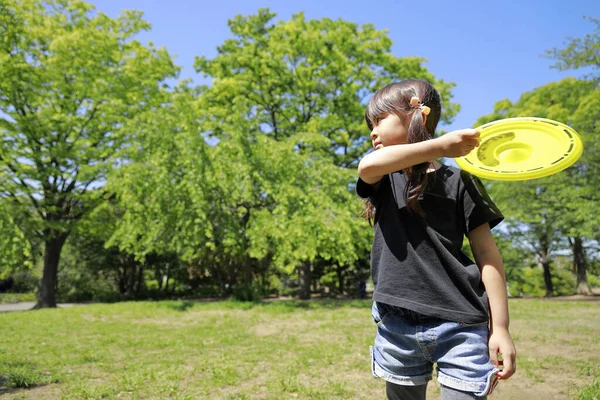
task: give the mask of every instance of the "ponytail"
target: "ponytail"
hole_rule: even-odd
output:
[[[409,179],[405,189],[405,199],[408,209],[416,213],[421,216],[425,215],[419,203],[419,197],[423,194],[428,182],[427,170],[429,166],[429,161],[416,165],[404,171]],[[423,119],[423,115],[420,108],[416,108],[412,114],[408,130],[408,134],[407,143],[417,143],[431,139],[432,135],[427,130]]]

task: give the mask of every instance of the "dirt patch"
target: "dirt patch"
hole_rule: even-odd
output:
[[[323,325],[323,322],[317,321],[308,321],[300,319],[269,319],[271,320],[260,322],[249,329],[258,337],[263,337],[277,335],[286,335],[292,332],[294,336],[301,335],[306,332],[309,332],[313,330],[318,329]]]
[[[541,300],[550,301],[572,301],[595,302],[600,302],[600,293],[597,293],[597,290],[595,290],[593,295],[588,296],[584,295],[559,296],[548,298],[544,298]]]
[[[28,400],[40,400],[59,399],[62,390],[60,386],[56,384],[45,385],[34,387],[29,389],[21,388],[17,389],[13,388],[8,388],[0,386],[0,400],[5,400],[19,398],[25,398]]]

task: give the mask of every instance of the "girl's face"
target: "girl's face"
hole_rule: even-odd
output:
[[[393,113],[385,113],[376,117],[373,123],[373,129],[370,135],[374,149],[377,150],[384,147],[392,145],[404,144],[407,142],[408,134],[408,130],[401,118]]]

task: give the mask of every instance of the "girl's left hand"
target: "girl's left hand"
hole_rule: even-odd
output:
[[[492,329],[489,341],[489,351],[492,364],[497,368],[501,366],[503,367],[501,371],[497,373],[500,380],[505,380],[511,377],[516,372],[516,350],[511,335],[507,329]],[[499,353],[502,357],[501,362],[498,358]]]

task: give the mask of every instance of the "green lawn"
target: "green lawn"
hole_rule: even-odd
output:
[[[238,303],[136,302],[101,305],[85,305],[62,309],[0,313],[0,399],[384,399],[384,382],[371,377],[368,352],[375,330],[370,315],[370,301],[313,301],[309,302]],[[518,353],[518,372],[512,379],[501,383],[492,399],[600,399],[600,301],[570,302],[519,299],[511,301],[512,330]],[[439,389],[434,381],[429,388],[430,398],[439,400]]]

